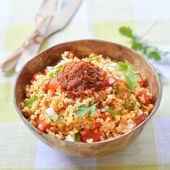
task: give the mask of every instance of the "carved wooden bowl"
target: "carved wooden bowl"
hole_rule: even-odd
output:
[[[143,57],[131,50],[127,48],[117,44],[109,42],[96,40],[81,40],[59,44],[51,48],[44,51],[36,56],[26,64],[19,74],[16,81],[14,99],[14,103],[17,111],[21,118],[30,130],[40,139],[54,148],[59,149],[75,156],[92,157],[98,156],[106,154],[113,152],[118,151],[124,148],[136,138],[140,133],[145,125],[150,119],[156,111],[160,103],[162,94],[162,87],[158,76],[154,69]],[[44,70],[45,66],[53,65],[61,59],[61,54],[65,51],[73,51],[77,56],[81,57],[88,56],[90,53],[103,54],[103,56],[107,56],[115,60],[128,60],[133,66],[139,70],[144,77],[148,80],[149,88],[153,95],[154,103],[155,104],[154,108],[148,117],[143,122],[128,133],[122,135],[115,138],[99,142],[93,143],[72,142],[60,140],[56,138],[50,136],[44,133],[39,132],[35,127],[31,125],[23,115],[21,111],[20,103],[25,97],[24,90],[25,86],[29,83],[32,77],[36,72]]]

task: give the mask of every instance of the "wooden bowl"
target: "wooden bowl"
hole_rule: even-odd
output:
[[[156,111],[160,103],[162,95],[162,87],[158,76],[154,69],[143,57],[131,50],[127,48],[117,44],[109,42],[96,40],[80,40],[78,41],[68,42],[57,45],[39,54],[27,63],[19,74],[16,81],[14,99],[14,103],[17,111],[21,118],[30,130],[40,139],[54,148],[62,150],[70,154],[77,156],[90,157],[94,157],[107,154],[113,152],[121,150],[134,140],[140,133],[145,125],[153,115]],[[122,135],[115,138],[99,142],[88,144],[90,143],[74,142],[64,141],[50,136],[44,133],[39,132],[35,127],[31,125],[23,115],[21,110],[20,103],[25,97],[24,90],[25,86],[29,83],[32,77],[36,72],[44,70],[45,66],[53,65],[61,59],[61,54],[65,51],[71,51],[81,58],[87,56],[91,53],[101,54],[115,60],[128,60],[134,67],[138,69],[141,73],[148,81],[149,86],[151,93],[152,91],[155,106],[150,114],[147,119],[128,133]]]

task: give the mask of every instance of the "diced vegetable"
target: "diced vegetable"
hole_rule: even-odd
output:
[[[118,115],[118,112],[109,108],[109,109],[106,110],[106,112],[110,114],[116,116],[114,115]]]
[[[58,116],[52,107],[51,107],[47,109],[46,108],[46,112],[48,116],[51,120],[56,121],[58,118]]]
[[[44,87],[46,91],[51,90],[56,91],[57,83],[57,78],[51,78],[48,80],[49,81],[45,83]]]
[[[140,102],[144,104],[149,104],[151,102],[152,96],[148,91],[147,89],[143,88],[142,87],[141,92],[140,90],[136,96],[136,99]]]
[[[102,125],[100,122],[95,122],[95,128],[100,128]]]
[[[76,115],[83,116],[87,114],[87,113],[91,116],[93,116],[96,110],[96,106],[97,104],[98,103],[94,104],[91,106],[83,105],[79,106],[76,112]]]
[[[130,111],[136,108],[136,107],[140,107],[139,101],[138,103],[136,100],[132,100],[130,101],[126,101],[124,104],[125,109],[129,110]]]
[[[24,104],[24,106],[29,106],[33,104],[38,98],[37,96],[32,96],[32,97],[26,100]]]
[[[63,57],[62,56],[62,60],[55,66],[48,66],[47,68],[47,72],[49,72],[49,74],[50,78],[54,78],[57,77],[60,71],[64,64],[65,64],[72,61],[73,60]]]
[[[99,117],[103,119],[104,121],[109,117],[111,120],[113,117],[113,115],[111,114],[104,114],[104,113],[99,116]]]
[[[137,116],[134,120],[134,121],[136,124],[137,125],[138,125],[145,120],[148,116],[147,114],[143,114],[139,116]]]
[[[63,67],[61,66],[56,67],[58,68],[54,68],[50,70],[49,76],[52,78],[53,78],[57,77],[59,73],[61,68]]]
[[[119,86],[121,83],[121,81],[116,79],[113,77],[109,77],[105,79],[107,80],[104,81],[104,86],[109,87],[113,87],[115,90],[117,94],[119,91]]]
[[[49,77],[52,78],[53,78],[57,77],[62,67],[62,65],[57,66],[59,67],[52,66],[54,67],[50,66],[48,66],[47,69],[49,73]]]
[[[99,132],[95,133],[94,134],[94,130],[88,129],[89,130],[85,130],[84,134],[82,135],[81,136],[82,141],[85,142],[87,141],[85,140],[92,139],[93,139],[93,142],[97,142],[101,140],[100,137],[101,139],[101,134]]]
[[[41,132],[45,132],[48,127],[49,129],[49,124],[44,121],[46,120],[39,120],[38,118],[37,125],[37,130],[38,128]]]
[[[105,80],[104,85],[107,87],[113,87],[114,84],[116,80],[112,77],[109,77]]]
[[[76,142],[80,142],[81,141],[81,137],[79,132],[75,134],[75,140]]]

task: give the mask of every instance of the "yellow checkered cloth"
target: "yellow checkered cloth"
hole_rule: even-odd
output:
[[[122,151],[98,158],[79,158],[68,155],[60,151],[56,151],[38,140],[28,129],[20,119],[15,110],[12,102],[14,81],[16,76],[15,74],[5,76],[0,73],[0,170],[18,170],[22,169],[27,170],[39,169],[58,170],[90,170],[94,169],[101,170],[109,169],[120,170],[170,170],[170,164],[170,94],[170,56],[168,56],[158,63],[152,62],[162,73],[164,77],[164,91],[161,105],[158,111],[148,124],[140,136],[130,145]],[[90,38],[107,40],[123,44],[129,46],[128,39],[121,36],[118,32],[118,28],[123,25],[129,26],[140,35],[144,35],[151,43],[163,49],[170,51],[170,0],[111,0],[84,0],[78,12],[71,22],[63,31],[56,34],[48,40],[43,48],[46,48],[61,42],[79,39],[85,39]],[[42,0],[37,1],[33,0],[1,0],[0,5],[0,62],[4,60],[7,55],[19,45],[23,38],[32,31],[34,22],[33,18]]]

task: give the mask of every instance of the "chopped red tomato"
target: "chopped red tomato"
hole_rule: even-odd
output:
[[[141,86],[146,88],[148,85],[148,83],[146,79],[143,79],[142,83],[140,84]]]
[[[55,78],[50,78],[47,83],[45,83],[44,87],[46,91],[50,89],[51,90],[56,91],[57,83],[57,79]]]
[[[98,128],[102,126],[103,125],[99,122],[95,122],[95,128]]]
[[[134,121],[136,124],[137,125],[138,125],[145,120],[148,116],[147,114],[143,114],[139,116],[137,116],[134,120]]]
[[[37,129],[41,131],[41,132],[45,132],[48,127],[49,129],[49,124],[47,123],[43,120],[38,120],[37,123]]]
[[[99,132],[95,133],[94,134],[94,130],[90,129],[89,130],[85,130],[85,133],[82,135],[81,136],[82,141],[85,142],[87,141],[85,140],[92,138],[94,143],[95,142],[102,140],[100,139],[101,135]]]
[[[104,86],[109,87],[113,87],[114,84],[116,80],[114,79],[116,78],[110,77],[106,78],[106,80],[104,82]]]
[[[147,89],[143,88],[142,87],[141,92],[140,90],[136,96],[136,99],[142,103],[145,104],[147,104],[151,103],[152,96],[151,95],[148,91]],[[143,100],[141,99],[143,96]]]
[[[44,75],[44,73],[40,72],[38,72],[34,74],[31,80],[32,81],[36,81],[37,79],[36,80],[37,75]]]
[[[115,77],[110,77],[106,78],[106,80],[104,82],[104,86],[107,87],[113,87],[115,90],[117,94],[119,92],[119,88],[123,86],[121,85],[125,85],[124,84],[123,82],[119,80],[114,78]]]
[[[104,120],[105,120],[109,117],[111,120],[113,117],[113,115],[109,114],[101,114],[99,117],[103,119]]]

